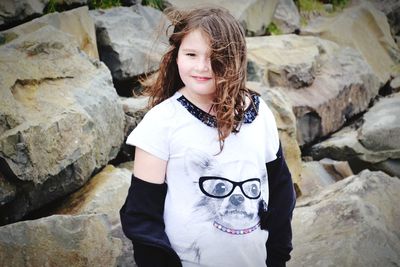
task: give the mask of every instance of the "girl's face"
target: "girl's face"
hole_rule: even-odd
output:
[[[194,30],[189,33],[183,38],[178,52],[177,63],[180,77],[185,86],[183,90],[191,96],[191,97],[201,101],[207,100],[205,101],[213,100],[216,88],[215,83],[214,74],[211,67],[210,54],[211,53],[209,41],[200,30]]]

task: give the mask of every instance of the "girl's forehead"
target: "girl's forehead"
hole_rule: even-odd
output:
[[[210,38],[205,32],[200,29],[196,29],[189,32],[183,37],[182,41],[181,46],[197,46],[202,47],[206,46],[208,49],[210,46]]]
[[[193,50],[206,53],[210,53],[211,49],[210,40],[206,33],[205,33],[200,30],[193,30],[185,35],[182,40],[181,44],[179,48],[181,50]]]

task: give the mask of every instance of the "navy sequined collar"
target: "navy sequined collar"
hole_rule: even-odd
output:
[[[199,108],[189,101],[185,96],[181,95],[177,100],[181,103],[183,107],[187,109],[190,113],[202,122],[208,126],[216,128],[216,120],[215,116],[211,115],[208,113]],[[244,116],[244,123],[249,123],[253,122],[256,117],[258,113],[259,107],[259,97],[254,94],[250,97],[252,98],[252,102],[246,110]]]

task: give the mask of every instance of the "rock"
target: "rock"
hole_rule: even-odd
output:
[[[49,0],[2,0],[0,4],[0,30],[4,30],[20,23],[34,17],[41,16],[43,13],[45,6],[48,4]]]
[[[400,177],[400,172],[395,171],[400,169],[399,163],[400,157],[400,144],[399,140],[400,132],[400,121],[396,114],[400,114],[400,92],[380,99],[368,112],[364,114],[363,123],[358,129],[355,125],[347,127],[332,135],[332,137],[311,147],[311,154],[314,159],[320,159],[326,157],[332,158],[338,160],[347,160],[354,165],[362,162],[367,168],[369,164],[372,169],[386,170],[390,170],[390,174]]]
[[[234,17],[240,21],[243,26],[245,30],[255,35],[264,35],[266,27],[271,23],[275,10],[279,2],[278,0],[251,0],[247,1],[235,0],[205,0],[201,1],[201,5],[199,5],[199,2],[195,0],[167,0],[168,3],[174,7],[179,8],[185,8],[192,7],[209,5],[214,6],[218,6],[226,8]]]
[[[1,211],[0,224],[9,223],[20,219],[29,212],[42,206],[79,188],[91,177],[92,172],[101,168],[116,156],[123,141],[124,114],[121,103],[113,87],[110,73],[106,66],[97,60],[89,58],[86,54],[79,51],[77,42],[69,35],[49,26],[43,26],[36,31],[14,40],[0,47],[0,110],[0,156],[8,166],[7,167],[19,184],[17,200]]]
[[[130,133],[139,123],[143,118],[145,114],[148,110],[148,97],[130,97],[128,98],[121,98],[121,100],[125,114],[127,123],[126,122],[125,134],[126,136],[130,134]]]
[[[66,198],[63,203],[55,212],[55,214],[75,215],[92,214],[100,214],[102,213],[107,214],[108,221],[114,226],[120,223],[119,216],[119,210],[123,205],[128,193],[128,189],[130,185],[132,172],[124,168],[120,169],[108,164],[103,170],[96,175],[87,183],[83,187]]]
[[[385,14],[378,10],[371,4],[363,0],[360,4],[345,9],[336,16],[332,17],[320,17],[311,22],[305,27],[301,29],[301,35],[312,35],[333,41],[344,47],[352,47],[357,49],[379,78],[381,85],[385,84],[391,77],[400,74],[394,67],[400,60],[400,52],[391,35],[390,28]]]
[[[14,200],[15,199],[16,191],[16,186],[11,183],[6,179],[5,179],[4,175],[0,172],[0,207]]]
[[[70,34],[70,38],[74,38],[78,42],[79,48],[92,58],[98,59],[99,57],[97,48],[95,31],[93,19],[89,15],[88,6],[82,7],[60,13],[57,12],[51,13],[18,26],[0,33],[1,36],[8,42],[32,33],[43,27],[49,26],[49,25],[63,32]]]
[[[380,170],[392,176],[396,176],[400,178],[400,159],[388,159],[381,162],[374,164],[372,164],[370,168],[373,170]]]
[[[300,15],[296,5],[295,4],[293,0],[281,0],[278,4],[274,14],[273,17],[272,22],[276,24],[280,31],[285,34],[293,33],[297,30],[300,29]]]
[[[398,76],[394,78],[390,83],[390,87],[394,89],[395,92],[400,92],[400,76]]]
[[[116,260],[115,266],[134,266],[134,262],[132,250],[132,244],[130,240],[126,238],[122,231],[120,220],[119,211],[125,201],[131,181],[132,172],[129,170],[116,168],[111,165],[107,165],[104,169],[90,180],[87,184],[64,200],[62,205],[54,213],[61,214],[78,216],[88,214],[107,214],[107,221],[110,225],[110,232],[113,238],[120,241],[122,245],[119,256]]]
[[[296,139],[296,119],[293,113],[292,108],[284,92],[281,91],[277,88],[272,89],[262,85],[262,84],[255,82],[247,82],[246,86],[255,91],[260,93],[261,97],[267,104],[273,113],[276,121],[280,139],[282,144],[283,152],[294,182],[297,184],[300,182],[300,175],[302,170],[301,161],[301,152]]]
[[[400,92],[383,98],[374,105],[364,116],[364,122],[359,131],[359,135],[358,139],[365,148],[371,151],[377,152],[380,151],[399,151],[396,158],[400,158]]]
[[[294,211],[292,224],[293,230],[293,244],[292,259],[288,262],[288,266],[375,266],[396,266],[400,259],[400,210],[395,203],[400,202],[400,180],[380,172],[372,172],[365,170],[358,175],[349,177],[329,186],[317,195],[299,201]]]
[[[370,2],[374,5],[375,8],[383,12],[386,16],[388,20],[389,26],[390,24],[392,34],[393,36],[398,35],[400,34],[400,2],[397,0],[367,0]],[[356,0],[358,1],[354,1],[354,4],[358,3],[358,4],[363,0]]]
[[[398,139],[400,124],[395,114],[399,114],[400,98],[400,93],[397,93],[381,99],[364,115],[363,122],[357,129],[355,124],[345,128],[336,133],[330,138],[313,146],[310,153],[314,159],[320,159],[325,157],[329,157],[338,160],[348,160],[354,172],[358,172],[366,168],[373,170],[380,170],[385,172],[390,175],[400,177],[400,148]]]
[[[292,105],[297,121],[297,140],[300,145],[308,144],[341,128],[347,119],[366,110],[371,100],[379,93],[379,81],[369,66],[355,49],[347,48],[341,48],[333,42],[310,36],[291,35],[285,35],[247,38],[248,58],[253,66],[252,77],[256,77],[270,87],[281,87],[288,97]]]
[[[148,97],[131,97],[127,98],[121,98],[125,114],[125,127],[124,131],[125,135],[125,140],[121,148],[118,158],[120,158],[124,161],[130,161],[134,159],[134,147],[125,143],[128,136],[137,125],[141,121],[148,109],[147,102],[148,104]]]
[[[77,216],[59,215],[47,217],[37,220],[19,222],[5,226],[0,227],[0,266],[72,266],[76,267],[93,266],[116,266],[117,259],[120,255],[121,251],[121,241],[112,237],[110,234],[111,229],[105,214],[94,214]]]
[[[298,185],[302,193],[302,197],[308,196],[312,196],[325,188],[330,185],[349,176],[354,175],[348,163],[344,161],[336,161],[326,158],[319,161],[303,162],[301,177],[301,181]]]
[[[107,65],[111,72],[114,80],[120,82],[157,69],[161,58],[165,51],[168,42],[165,35],[165,29],[162,24],[168,25],[168,20],[162,12],[152,8],[139,5],[129,7],[119,7],[103,10],[93,10],[89,12],[95,21],[98,45],[101,60]]]

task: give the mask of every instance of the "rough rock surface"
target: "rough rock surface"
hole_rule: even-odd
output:
[[[33,17],[36,17],[42,15],[45,7],[48,4],[49,0],[2,0],[0,3],[0,29],[5,29],[11,27],[14,25]]]
[[[367,266],[397,266],[400,261],[400,210],[395,203],[400,203],[400,180],[395,177],[391,177],[381,172],[371,172],[366,170],[357,175],[351,176],[328,187],[323,191],[313,197],[298,201],[293,218],[293,244],[294,248],[291,261],[289,261],[288,266],[352,266],[356,267]]]
[[[385,171],[391,175],[400,177],[400,143],[399,139],[400,133],[400,117],[396,114],[400,114],[400,92],[386,97],[382,98],[364,114],[363,120],[359,124],[361,125],[354,124],[341,130],[328,139],[321,142],[315,145],[311,148],[311,156],[315,159],[320,159],[326,157],[338,160],[347,160],[356,168],[367,168]],[[360,164],[360,167],[355,166]]]
[[[116,156],[123,140],[124,114],[120,100],[113,86],[110,73],[106,66],[97,60],[89,58],[85,53],[79,51],[77,42],[69,35],[50,26],[44,26],[33,32],[16,39],[0,47],[0,149],[1,171],[8,181],[18,183],[18,193],[8,207],[2,207],[0,211],[1,223],[11,222],[22,218],[25,214],[75,190],[84,184],[96,169],[100,169]]]
[[[58,215],[47,217],[37,220],[20,222],[0,227],[0,266],[8,267],[23,266],[60,266],[67,267],[72,266],[76,267],[93,266],[116,266],[116,260],[121,252],[121,241],[112,237],[110,234],[111,229],[106,214],[94,214],[92,215],[71,216],[65,215]]]
[[[275,10],[279,2],[278,0],[250,0],[246,1],[238,0],[204,0],[199,3],[199,1],[193,0],[167,0],[172,6],[180,8],[186,8],[188,7],[209,5],[220,6],[228,9],[233,16],[240,21],[246,30],[256,35],[261,35],[265,34],[265,28],[269,25],[272,20]]]
[[[363,57],[368,63],[379,78],[382,85],[389,81],[391,76],[396,76],[400,70],[394,67],[400,63],[400,51],[391,34],[390,28],[385,14],[375,8],[372,4],[367,1],[363,1],[358,5],[352,6],[339,13],[336,17],[320,17],[312,22],[304,28],[301,29],[301,35],[313,35],[336,42],[344,47],[347,46],[355,48],[361,53]]]
[[[49,25],[61,31],[69,34],[78,42],[79,48],[91,57],[97,59],[99,58],[96,41],[96,37],[94,23],[93,19],[89,16],[88,6],[77,8],[72,10],[59,13],[57,12],[48,14],[23,24],[0,33],[0,39],[3,38],[5,42],[9,42],[17,38],[33,33],[41,28]]]
[[[110,232],[113,237],[121,241],[122,245],[119,256],[116,260],[116,266],[135,266],[132,251],[132,244],[130,240],[126,238],[122,231],[120,220],[119,211],[125,201],[131,181],[131,171],[124,168],[116,168],[111,165],[107,165],[102,171],[95,176],[82,188],[65,199],[62,206],[57,209],[56,214],[72,215],[75,216],[87,214],[107,214],[107,220],[110,225]]]
[[[168,26],[168,21],[163,13],[155,9],[139,5],[129,7],[118,7],[102,10],[93,10],[89,12],[95,22],[97,39],[100,58],[108,67],[111,71],[114,80],[123,81],[157,69],[160,60],[166,48],[167,43],[164,26]]]
[[[349,176],[354,175],[347,161],[336,161],[326,158],[319,161],[303,162],[302,167],[301,179],[298,185],[300,189],[303,196],[312,196],[325,188],[330,185]]]
[[[275,11],[272,22],[276,24],[276,25],[282,33],[286,34],[295,32],[295,31],[300,29],[300,15],[296,5],[295,4],[293,0],[280,0],[278,5]]]
[[[341,48],[333,42],[310,36],[299,36],[291,34],[287,35],[247,38],[250,79],[260,81],[270,87],[280,87],[287,95],[292,105],[297,121],[297,140],[301,146],[340,129],[349,118],[366,110],[374,97],[378,94],[379,86],[379,80],[365,61],[355,49],[347,48]]]

